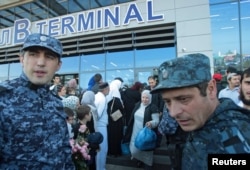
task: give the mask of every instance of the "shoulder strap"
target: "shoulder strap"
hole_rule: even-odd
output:
[[[110,112],[111,114],[113,110],[113,108],[115,98],[113,96],[112,101],[113,99]]]

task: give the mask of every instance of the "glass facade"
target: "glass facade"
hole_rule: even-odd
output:
[[[103,53],[98,52],[96,55],[95,52],[88,54],[74,54],[62,57],[62,66],[58,73],[66,76],[65,81],[69,80],[69,75],[78,75],[79,83],[82,88],[87,88],[88,81],[95,73],[99,73],[103,75],[103,80],[109,82],[116,77],[121,77],[124,79],[124,83],[131,85],[136,81],[147,82],[148,76],[154,73],[153,69],[159,66],[164,61],[176,57],[176,47],[170,47],[166,45],[156,46],[138,49],[138,47],[128,48],[130,49],[102,51]],[[78,0],[46,0],[42,1],[34,1],[9,8],[0,10],[0,29],[11,27],[13,26],[15,20],[26,18],[33,22],[46,19],[69,14],[92,9],[129,2],[135,0],[84,0],[86,1]],[[18,77],[21,71],[21,67],[19,63],[12,64],[5,64],[1,65],[1,69],[0,80],[12,79]],[[119,36],[119,39],[128,38]],[[168,32],[170,30],[165,30],[164,32]],[[142,42],[147,40],[141,39]]]
[[[176,57],[176,51],[175,47],[170,47],[168,48],[158,48],[139,50],[134,49],[134,50],[129,51],[107,52],[103,54],[89,55],[84,55],[80,56],[80,67],[79,71],[80,75],[79,81],[81,88],[87,88],[88,81],[95,73],[99,73],[103,75],[103,80],[108,82],[112,81],[115,77],[119,77],[123,78],[125,84],[130,85],[136,81],[147,82],[148,76],[154,74],[153,69],[158,67],[161,63],[165,61]],[[65,74],[65,70],[61,69],[59,73]],[[72,62],[70,56],[68,62]],[[75,61],[74,64],[76,66],[78,65]]]
[[[8,73],[9,75],[9,64],[1,64],[0,71],[0,82],[1,82],[7,79],[9,77]]]
[[[20,63],[11,63],[9,66],[9,79],[13,79],[19,77],[21,72],[22,72],[22,67]]]
[[[79,82],[82,88],[86,88],[89,80],[96,72],[101,73],[105,81],[110,81],[115,77],[122,77],[126,84],[131,84],[135,81],[140,81],[145,82],[148,76],[154,73],[154,68],[158,67],[163,61],[176,57],[176,47],[153,47],[155,48],[141,49],[136,48],[125,51],[106,52],[95,54],[91,54],[85,55],[81,54],[62,58],[63,65],[58,73],[67,75],[72,74],[79,74]],[[240,70],[250,67],[250,34],[249,30],[250,26],[250,0],[210,0],[210,11],[212,40],[212,44],[215,72],[221,72],[223,73],[227,66],[232,65],[236,67]],[[74,1],[48,0],[42,1],[35,1],[6,9],[0,10],[0,29],[1,29],[13,26],[15,20],[26,17],[32,21],[32,22],[86,10],[133,1],[134,0],[88,0],[84,1],[76,0]],[[1,64],[0,69],[0,81],[17,77],[21,71],[21,67],[19,63],[12,63],[8,64]]]
[[[213,54],[214,60],[215,72],[220,72],[224,74],[225,69],[230,65],[235,67],[239,70],[243,70],[250,67],[250,34],[249,30],[250,26],[250,0],[240,0],[236,1],[230,0],[210,0],[210,15],[211,19],[212,41]]]

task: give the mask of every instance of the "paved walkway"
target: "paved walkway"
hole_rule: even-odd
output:
[[[128,167],[115,165],[107,164],[106,166],[106,170],[142,170],[142,168],[138,168]]]

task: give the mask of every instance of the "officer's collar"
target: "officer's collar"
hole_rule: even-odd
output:
[[[44,85],[39,85],[33,84],[33,83],[29,81],[28,83],[28,87],[32,90],[36,90],[42,88],[46,88],[46,86]]]

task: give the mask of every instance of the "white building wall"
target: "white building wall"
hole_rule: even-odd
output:
[[[177,47],[177,56],[181,56],[186,54],[195,53],[202,53],[210,57],[211,67],[212,74],[214,69],[213,64],[212,49],[211,34],[210,15],[209,4],[209,0],[188,0],[190,1],[182,0],[175,0],[176,29]]]
[[[154,0],[154,12],[157,16],[157,14],[164,14],[164,20],[152,23],[146,23],[146,25],[154,24],[155,25],[165,23],[171,23],[175,22],[176,24],[177,56],[182,56],[186,54],[195,53],[202,53],[210,57],[211,67],[212,74],[214,70],[213,64],[212,49],[211,32],[210,17],[209,0]],[[138,3],[142,2],[145,0],[138,0]],[[141,25],[137,24],[137,27]]]

